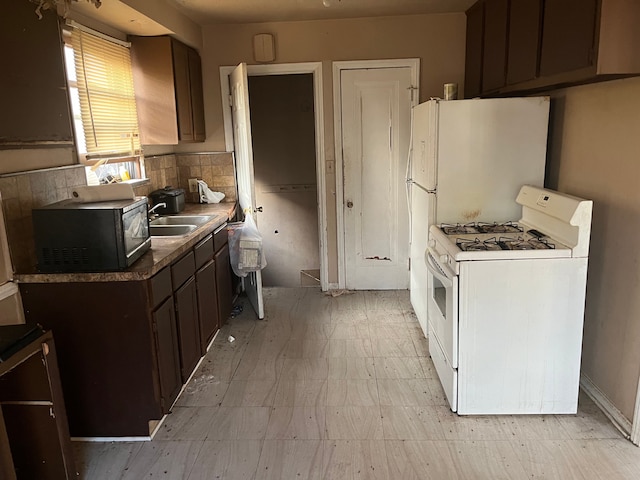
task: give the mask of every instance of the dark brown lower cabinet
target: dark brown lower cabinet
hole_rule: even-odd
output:
[[[231,313],[233,297],[230,264],[230,256],[228,244],[225,244],[221,249],[217,251],[215,255],[216,273],[216,289],[218,301],[218,310],[219,328],[223,325]]]
[[[208,345],[217,331],[219,319],[217,306],[218,302],[216,283],[216,265],[214,260],[211,260],[196,272],[196,279],[198,312],[200,325],[201,343],[201,354],[204,355]],[[222,268],[226,267],[223,264]]]
[[[46,332],[23,347],[0,364],[0,478],[4,480],[19,480],[28,479],[49,480],[76,479],[76,472],[68,426],[65,405],[61,387],[55,346],[51,332]]]
[[[193,249],[146,281],[20,283],[20,289],[27,322],[40,324],[54,332],[58,349],[58,359],[71,435],[75,437],[101,437],[148,436],[175,401],[184,382],[188,379],[220,325],[229,315],[233,304],[228,245],[226,241],[226,229],[218,233],[218,250],[214,256],[211,238],[203,241],[195,256]]]
[[[192,276],[189,280],[174,293],[176,305],[176,316],[180,349],[180,358],[182,381],[185,383],[195,368],[201,356],[200,333],[199,325],[197,297],[195,277]]]
[[[179,394],[182,384],[182,380],[180,368],[180,361],[178,349],[178,338],[176,322],[174,312],[174,303],[172,298],[168,298],[153,314],[153,327],[158,363],[161,403],[162,409],[164,413],[168,413],[173,403]]]

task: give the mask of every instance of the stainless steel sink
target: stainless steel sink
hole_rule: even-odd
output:
[[[151,236],[182,236],[187,235],[199,227],[195,225],[184,225],[186,224],[178,225],[164,225],[150,224],[150,232]]]
[[[186,225],[199,226],[204,224],[215,218],[215,216],[203,215],[174,215],[170,216],[163,216],[155,219],[150,222],[150,226],[169,226]]]

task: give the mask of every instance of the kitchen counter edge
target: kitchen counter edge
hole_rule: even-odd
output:
[[[215,217],[188,235],[176,237],[151,237],[151,248],[138,260],[130,267],[125,270],[112,272],[78,273],[14,273],[14,281],[25,284],[42,283],[106,282],[144,281],[150,278],[177,259],[220,226],[234,217],[236,210],[236,203],[227,202],[216,204],[185,204],[185,208],[179,215],[210,215]]]

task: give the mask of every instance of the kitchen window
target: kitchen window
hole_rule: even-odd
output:
[[[144,177],[144,167],[139,132],[129,48],[128,44],[73,23],[65,33],[65,58],[79,161],[87,166],[87,180],[89,184],[127,181]]]

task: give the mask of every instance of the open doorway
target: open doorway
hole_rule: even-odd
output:
[[[260,228],[268,263],[262,274],[263,286],[291,287],[304,286],[320,286],[320,271],[315,144],[313,80],[312,73],[302,74],[250,76],[248,80],[250,104],[256,203],[261,209],[259,214]]]
[[[249,94],[247,103],[249,107],[254,161],[253,161],[255,200],[256,219],[264,240],[268,266],[262,273],[265,286],[310,286],[319,284],[325,292],[328,288],[327,219],[324,150],[322,86],[322,67],[320,62],[312,63],[246,66]],[[220,73],[227,151],[233,151],[233,129],[228,78],[235,67],[220,67]]]

